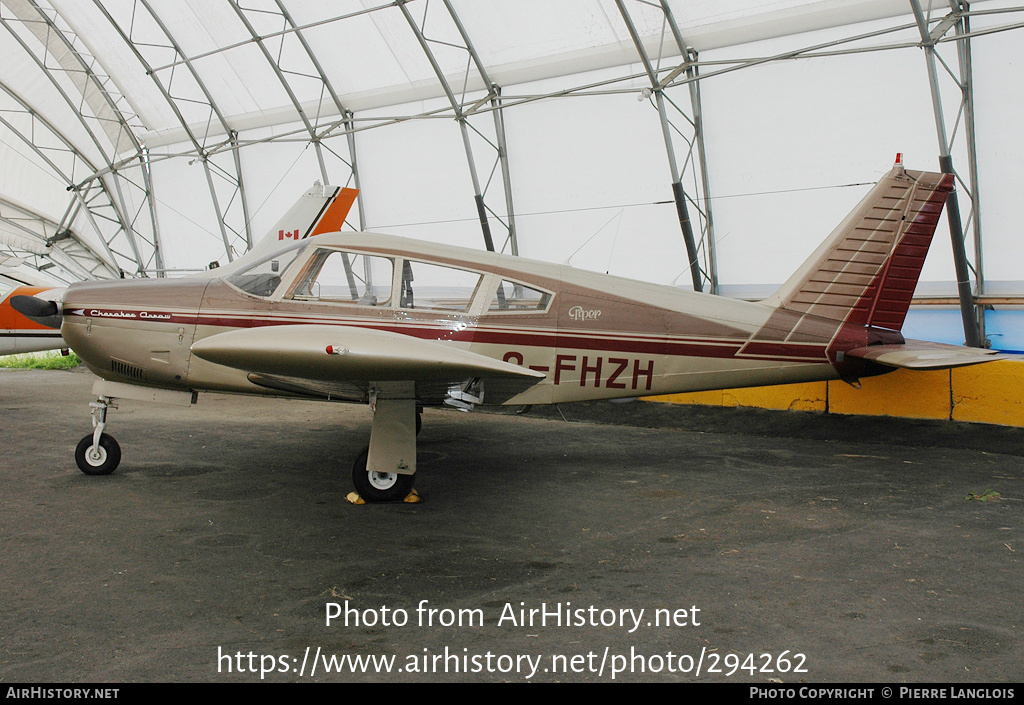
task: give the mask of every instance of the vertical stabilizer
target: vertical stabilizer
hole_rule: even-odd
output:
[[[205,272],[197,276],[222,276],[247,263],[265,256],[293,242],[324,233],[340,231],[359,192],[355,189],[321,185],[317,184],[304,194],[254,247],[242,257],[223,267]]]
[[[899,331],[903,324],[948,192],[953,189],[953,175],[905,170],[898,162],[778,292],[765,302],[777,309],[772,333],[784,340],[802,339],[810,327],[820,328],[821,319],[840,323]]]
[[[305,193],[251,251],[263,253],[275,250],[291,241],[296,241],[323,233],[340,231],[358,193],[356,189],[317,185]]]

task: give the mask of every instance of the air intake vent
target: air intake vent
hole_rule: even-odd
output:
[[[111,370],[117,374],[134,380],[143,381],[145,378],[145,369],[111,357]]]

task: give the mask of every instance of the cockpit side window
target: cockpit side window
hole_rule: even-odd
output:
[[[486,313],[521,312],[542,312],[548,309],[552,296],[551,294],[517,282],[502,280],[488,308]]]
[[[386,257],[321,248],[314,254],[288,294],[288,298],[304,300],[315,300],[371,306],[390,306],[394,265],[393,261]]]
[[[483,278],[482,274],[452,267],[417,261],[404,260],[400,291],[400,307],[408,309],[430,309],[461,312],[467,311]]]

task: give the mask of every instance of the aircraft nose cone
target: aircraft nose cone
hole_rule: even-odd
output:
[[[62,334],[71,346],[96,374],[108,380],[173,388],[181,388],[187,375],[189,348],[194,335],[196,317],[207,281],[138,279],[73,284],[64,298]]]

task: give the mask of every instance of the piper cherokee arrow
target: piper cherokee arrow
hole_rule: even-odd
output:
[[[954,188],[954,176],[906,170],[898,161],[778,292],[762,302],[748,302],[574,269],[569,266],[379,234],[338,232],[354,196],[349,190],[313,189],[253,251],[229,265],[192,278],[81,283],[69,286],[60,305],[23,298],[21,310],[40,317],[59,313],[62,336],[100,379],[94,385],[93,432],[81,439],[75,456],[86,474],[108,474],[117,467],[122,452],[107,432],[107,411],[119,397],[189,404],[203,391],[367,403],[373,411],[369,445],[354,461],[353,482],[366,501],[398,500],[411,493],[416,471],[416,436],[422,407],[447,406],[469,411],[479,405],[533,405],[837,379],[852,381],[898,368],[939,369],[1007,357],[987,350],[906,340],[900,332],[947,194]]]

